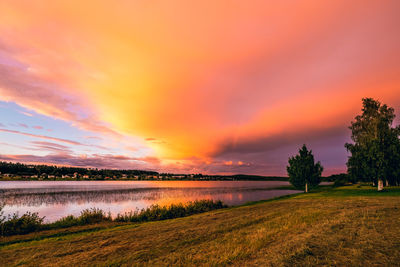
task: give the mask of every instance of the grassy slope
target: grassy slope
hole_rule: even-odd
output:
[[[19,264],[50,266],[55,265],[113,265],[200,265],[296,265],[400,265],[400,187],[379,194],[369,187],[358,188],[353,186],[336,189],[324,189],[320,192],[300,195],[238,207],[210,212],[172,220],[139,224],[105,224],[79,227],[0,239],[0,264],[9,266]]]

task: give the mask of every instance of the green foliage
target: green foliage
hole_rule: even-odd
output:
[[[124,222],[136,222],[155,221],[175,218],[182,217],[213,210],[228,207],[220,201],[206,200],[195,200],[197,201],[189,202],[186,204],[171,204],[170,206],[166,206],[162,207],[158,205],[153,205],[146,209],[138,210],[129,212],[124,214],[120,214],[116,217],[115,221]]]
[[[41,230],[57,229],[75,226],[92,224],[104,222],[142,222],[163,220],[182,217],[227,207],[223,202],[210,200],[198,200],[184,204],[172,204],[169,206],[165,206],[153,205],[146,209],[138,210],[122,214],[118,214],[115,219],[112,218],[110,213],[105,213],[102,209],[94,208],[83,210],[78,217],[71,215],[62,218],[52,223],[43,223],[43,218],[39,217],[37,213],[32,213],[28,212],[20,217],[16,214],[7,217],[3,216],[2,210],[3,206],[0,206],[0,236],[7,236],[21,234],[25,234]]]
[[[93,209],[86,209],[82,211],[80,216],[78,218],[80,224],[85,225],[83,224],[88,224],[97,223],[103,221],[111,221],[112,219],[110,214],[106,214],[105,212],[100,209],[96,208],[91,208]]]
[[[97,223],[107,221],[112,221],[112,218],[110,213],[106,214],[103,210],[96,208],[93,208],[89,209],[84,209],[78,217],[71,215],[62,218],[52,223],[44,225],[43,228],[46,229],[54,229],[63,228],[80,225],[84,225]]]
[[[40,230],[43,222],[44,217],[39,217],[37,213],[32,213],[28,212],[20,216],[18,214],[14,214],[11,216],[5,217],[1,211],[0,214],[1,217],[0,222],[0,236],[6,236],[18,234],[24,234]],[[3,208],[1,207],[0,211]]]
[[[287,170],[289,177],[289,182],[297,189],[304,190],[306,182],[309,187],[314,187],[319,184],[321,180],[321,176],[323,168],[319,161],[315,164],[313,155],[311,149],[309,152],[305,144],[299,151],[299,154],[293,157],[289,158],[289,166],[287,166]]]
[[[400,132],[400,128],[392,126],[395,116],[394,109],[371,98],[364,98],[363,103],[362,114],[355,117],[355,121],[352,122],[350,128],[352,132],[351,138],[354,143],[346,143],[345,147],[351,154],[347,162],[348,172],[352,180],[377,183],[378,179],[386,180],[392,185],[396,185],[399,183],[400,171],[400,142],[399,138]]]
[[[348,184],[353,184],[357,182],[357,181],[352,179],[354,178],[345,173],[340,173],[342,174],[334,174],[327,177],[322,178],[323,181],[331,182],[335,183],[332,185],[335,187],[342,186]]]
[[[337,187],[342,186],[347,184],[348,182],[349,184],[349,181],[346,176],[341,176],[343,177],[337,177],[336,181],[335,179],[333,185],[335,187]]]

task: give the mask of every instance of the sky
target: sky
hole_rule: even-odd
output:
[[[286,175],[287,158],[297,153],[302,144],[306,144],[325,168],[324,175],[346,171],[347,153],[343,144],[350,141],[349,124],[360,111],[362,97],[372,97],[400,111],[400,0],[364,0],[244,1],[235,0],[205,1],[92,0],[80,1],[70,0],[44,1],[1,0],[0,5],[0,160],[7,161],[104,168],[142,169],[179,173]]]

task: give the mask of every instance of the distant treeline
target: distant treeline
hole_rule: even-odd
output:
[[[89,168],[67,167],[62,167],[47,165],[31,165],[20,163],[4,162],[0,162],[0,171],[2,175],[6,174],[24,176],[31,176],[35,175],[39,176],[44,175],[60,176],[71,175],[71,176],[75,175],[84,176],[84,175],[93,176],[112,177],[117,176],[119,177],[123,175],[133,176],[138,175],[158,175],[158,173],[153,171],[135,170],[119,170],[105,169]]]
[[[236,174],[238,175],[224,176],[220,176],[216,175],[210,176],[216,178],[216,180],[223,180],[228,178],[231,179],[241,181],[239,180],[247,181],[245,180],[258,181],[288,181],[288,177],[274,176],[262,176],[254,175]]]
[[[154,171],[138,170],[123,170],[103,169],[91,168],[65,167],[46,165],[36,165],[19,163],[5,162],[0,162],[0,175],[3,179],[14,180],[57,180],[64,179],[73,180],[77,179],[84,180],[124,179],[139,180],[212,180],[233,181],[231,180],[244,181],[248,180],[257,181],[287,181],[288,177],[272,176],[246,175],[245,174],[229,175],[218,175],[190,174],[159,173]]]

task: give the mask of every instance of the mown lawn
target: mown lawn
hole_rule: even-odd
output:
[[[240,266],[249,265],[272,266],[317,265],[358,266],[381,265],[400,266],[400,188],[392,188],[385,192],[375,192],[375,188],[351,186],[333,189],[328,187],[321,188],[318,192],[303,194],[237,207],[213,211],[184,218],[138,224],[124,224],[108,223],[35,233],[23,236],[14,236],[0,239],[0,264],[4,266],[22,265],[41,266],[69,266],[73,265],[128,266],[188,265],[192,266],[207,265],[233,265]]]

